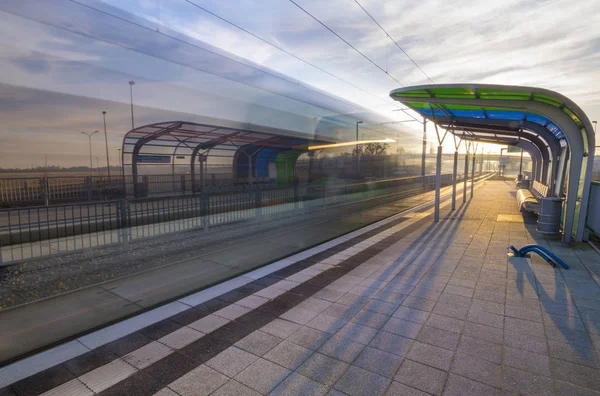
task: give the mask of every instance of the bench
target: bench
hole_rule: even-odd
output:
[[[521,211],[526,210],[530,212],[539,213],[540,209],[540,204],[539,200],[542,198],[546,198],[548,194],[549,187],[537,181],[533,181],[531,188],[527,189],[518,189],[516,194],[520,212]]]

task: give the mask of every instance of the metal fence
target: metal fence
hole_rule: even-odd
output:
[[[393,197],[404,192],[421,192],[433,189],[436,177],[432,175],[424,177],[407,177],[381,181],[340,183],[320,186],[294,186],[278,188],[258,188],[232,192],[220,192],[163,197],[78,203],[0,210],[0,262],[5,264],[42,256],[113,244],[126,244],[130,241],[172,232],[195,229],[202,229],[255,219],[263,219],[283,213],[321,208],[353,202],[362,199]],[[451,174],[444,174],[441,179],[444,185],[451,183]]]

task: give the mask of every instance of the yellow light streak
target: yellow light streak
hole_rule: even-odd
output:
[[[330,148],[342,147],[358,145],[362,144],[377,143],[395,143],[396,140],[388,138],[384,139],[372,140],[363,140],[347,142],[330,144],[311,146],[308,147],[308,150],[314,150]]]

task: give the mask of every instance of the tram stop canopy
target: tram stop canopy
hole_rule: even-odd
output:
[[[256,126],[243,128],[242,125],[213,125],[182,121],[169,121],[142,126],[129,131],[125,136],[123,142],[123,162],[124,174],[132,177],[133,196],[140,196],[139,185],[140,165],[156,168],[167,167],[167,171],[158,171],[159,174],[175,176],[183,168],[183,174],[191,176],[192,192],[202,191],[207,168],[220,169],[225,174],[232,178],[234,183],[252,184],[265,180],[277,179],[278,184],[289,184],[293,183],[295,162],[301,154],[307,152],[309,144],[327,144],[331,141],[294,136],[288,131],[281,131],[270,128]]]
[[[563,216],[563,241],[582,241],[585,237],[585,225],[592,172],[595,141],[591,122],[579,106],[561,94],[545,89],[516,86],[474,84],[435,84],[400,88],[392,91],[390,95],[393,99],[401,102],[424,117],[463,139],[485,142],[492,142],[520,146],[531,155],[534,165],[533,179],[549,186],[554,196],[565,197]]]

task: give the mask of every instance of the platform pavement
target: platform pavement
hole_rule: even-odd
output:
[[[289,271],[257,281],[255,292],[238,298],[222,298],[217,310],[181,325],[181,315],[170,324],[140,331],[135,350],[123,351],[125,343],[109,344],[101,355],[103,361],[94,365],[92,356],[86,363],[93,368],[82,371],[82,362],[69,361],[52,369],[54,382],[42,376],[26,379],[3,390],[8,395],[22,395],[34,387],[50,394],[79,395],[255,395],[259,394],[450,395],[522,394],[527,395],[597,395],[600,390],[600,289],[597,282],[600,256],[585,244],[566,246],[557,238],[547,238],[537,233],[531,217],[519,215],[510,182],[487,182],[473,198],[453,212],[444,209],[441,223],[432,224],[431,215],[421,218],[417,215],[406,221],[335,253],[332,257],[306,264],[300,272]],[[528,243],[542,243],[568,263],[571,269],[554,268],[538,258],[508,257],[508,245],[521,246]],[[119,372],[119,378],[106,381],[107,374]],[[182,331],[194,341],[182,341]],[[138,340],[144,333],[148,344]]]

